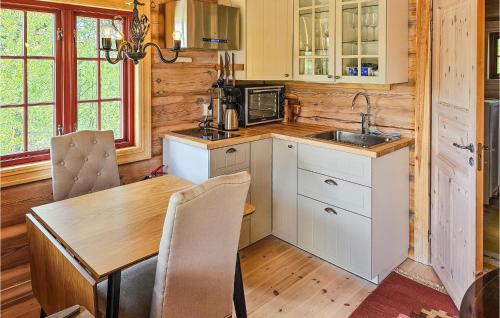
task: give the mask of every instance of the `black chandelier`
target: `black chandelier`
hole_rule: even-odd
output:
[[[125,62],[130,59],[134,64],[138,64],[140,60],[146,56],[146,49],[150,46],[156,48],[158,55],[163,63],[174,63],[177,59],[179,54],[181,43],[181,35],[179,31],[173,32],[174,46],[171,50],[176,55],[171,59],[166,59],[163,55],[160,48],[156,43],[150,42],[144,44],[145,38],[150,28],[149,18],[143,14],[139,17],[138,6],[142,6],[145,4],[135,0],[133,2],[133,11],[132,20],[129,29],[129,41],[124,40],[124,35],[117,26],[117,22],[123,24],[123,18],[119,16],[113,18],[110,26],[106,26],[102,28],[102,38],[101,40],[102,46],[101,50],[105,52],[106,59],[110,64],[115,64],[121,61]],[[115,41],[116,49],[112,49],[112,37],[115,36]],[[110,52],[117,52],[117,56],[111,59]]]

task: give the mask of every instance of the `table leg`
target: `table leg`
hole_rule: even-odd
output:
[[[239,252],[237,254],[235,274],[233,299],[236,315],[237,318],[246,318],[247,316],[246,306],[243,281],[241,270]]]
[[[121,271],[118,271],[108,275],[107,295],[106,314],[106,318],[118,318],[119,312],[120,289],[121,277]]]

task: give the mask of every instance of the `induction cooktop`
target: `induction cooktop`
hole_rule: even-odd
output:
[[[188,136],[210,141],[214,141],[237,137],[240,135],[229,132],[208,128],[193,128],[189,129],[177,131],[172,131],[175,133]]]

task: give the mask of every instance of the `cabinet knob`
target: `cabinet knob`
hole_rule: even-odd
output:
[[[226,154],[230,154],[235,152],[238,151],[234,148],[230,148],[226,150]]]
[[[288,145],[288,148],[293,149],[295,147],[292,145]]]
[[[287,73],[283,75],[285,76],[284,77],[288,78],[290,76],[291,75]]]
[[[333,75],[327,75],[327,77],[331,79],[332,77],[333,79]]]
[[[326,184],[337,186],[338,185],[335,181],[331,179],[328,179],[324,181]]]
[[[341,79],[341,76],[335,76],[335,79]]]
[[[339,214],[332,208],[328,207],[324,209],[324,211],[330,214],[335,214],[335,215]]]

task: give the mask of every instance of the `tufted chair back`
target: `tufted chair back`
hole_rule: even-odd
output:
[[[63,200],[69,198],[118,186],[120,183],[113,132],[111,131],[81,131],[51,138],[51,151],[52,173],[53,196],[55,201]]]
[[[201,317],[231,317],[233,306],[233,291],[237,250],[244,207],[250,184],[250,176],[247,171],[236,174],[220,176],[209,180],[204,183],[176,193],[171,197],[160,243],[151,308],[150,318]]]

